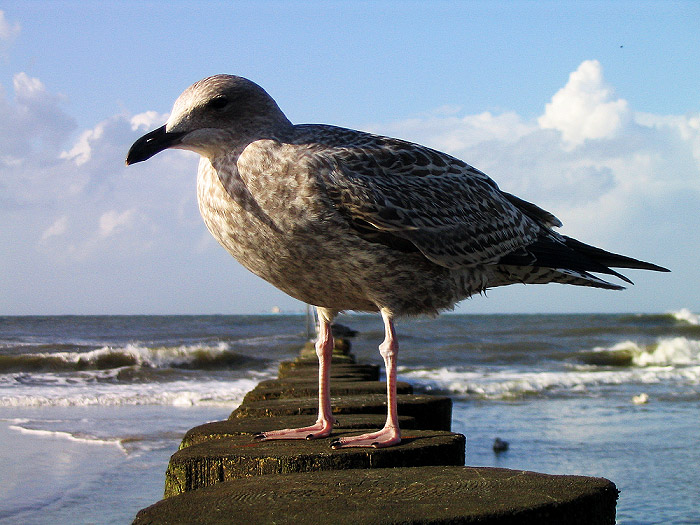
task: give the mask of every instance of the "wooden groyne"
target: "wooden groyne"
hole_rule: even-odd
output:
[[[450,431],[452,401],[447,397],[415,394],[409,383],[399,383],[399,413],[403,437],[401,445],[382,449],[332,449],[329,444],[340,436],[381,428],[386,416],[385,382],[380,382],[378,366],[356,364],[346,345],[340,345],[343,352],[334,353],[331,383],[334,416],[338,419],[332,437],[317,440],[255,441],[252,436],[261,431],[306,426],[316,421],[318,365],[314,354],[305,349],[297,360],[281,364],[278,379],[261,382],[226,420],[204,424],[188,431],[166,470],[165,499],[138,512],[134,524],[189,524],[270,523],[427,524],[450,523],[511,524],[614,524],[618,491],[613,483],[605,479],[576,476],[557,476],[495,468],[465,467],[465,436]]]

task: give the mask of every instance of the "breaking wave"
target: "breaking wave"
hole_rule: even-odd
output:
[[[681,386],[692,396],[700,395],[700,341],[680,337],[661,339],[653,344],[643,345],[630,341],[623,341],[609,348],[597,348],[591,351],[577,353],[575,361],[563,361],[557,369],[524,371],[505,366],[481,367],[439,367],[428,369],[400,369],[401,378],[415,383],[424,390],[487,399],[515,399],[529,396],[564,395],[590,395],[607,386],[618,385],[628,385],[633,386],[662,384]]]
[[[671,312],[671,316],[676,320],[680,322],[684,322],[691,325],[696,326],[700,326],[700,315],[691,312],[688,308],[684,308],[675,312]]]
[[[184,345],[169,347],[150,347],[135,343],[116,348],[108,346],[86,351],[66,351],[62,348],[69,345],[61,345],[60,351],[11,354],[0,355],[0,373],[53,371],[62,372],[93,370],[106,370],[124,367],[137,367],[159,369],[169,368],[192,369],[222,369],[239,368],[254,362],[264,362],[263,360],[246,356],[233,352],[228,343],[220,342],[213,345]]]
[[[120,439],[104,439],[88,434],[76,432],[75,433],[63,431],[48,430],[29,428],[22,425],[25,422],[16,422],[15,424],[11,424],[8,428],[23,434],[59,439],[91,445],[100,445],[115,446],[125,453],[127,452]]]
[[[515,399],[530,396],[541,396],[550,395],[561,396],[590,394],[601,387],[612,385],[651,385],[663,382],[670,382],[688,385],[697,385],[700,380],[700,365],[679,370],[657,369],[641,369],[618,371],[607,370],[587,371],[536,372],[496,371],[491,373],[463,371],[451,369],[438,369],[427,371],[408,371],[401,374],[402,378],[416,382],[423,390],[487,399]]]
[[[161,405],[185,407],[206,405],[211,406],[237,406],[242,400],[245,394],[255,386],[264,376],[238,379],[229,381],[216,380],[190,381],[175,381],[168,383],[136,383],[132,384],[116,383],[98,383],[85,379],[56,374],[44,374],[32,378],[31,384],[22,383],[21,378],[6,376],[0,385],[0,407],[47,407],[143,405]]]
[[[659,339],[656,343],[642,345],[630,340],[621,342],[609,348],[597,348],[591,351],[582,352],[577,355],[577,359],[585,364],[599,366],[633,366],[637,367],[689,365],[700,364],[700,341],[681,337]]]

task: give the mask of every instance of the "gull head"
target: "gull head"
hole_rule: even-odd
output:
[[[243,148],[252,141],[265,138],[281,138],[293,127],[275,102],[260,86],[245,78],[229,75],[215,75],[196,82],[182,93],[175,102],[167,123],[143,136],[131,146],[126,159],[127,165],[143,161],[168,148],[187,149],[209,158],[213,158],[239,148]]]

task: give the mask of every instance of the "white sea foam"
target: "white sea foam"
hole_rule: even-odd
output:
[[[76,363],[81,362],[94,363],[103,358],[118,355],[133,360],[134,365],[156,368],[163,368],[190,363],[205,354],[209,357],[215,357],[231,351],[230,345],[224,341],[211,345],[185,345],[170,347],[150,347],[135,343],[128,344],[122,347],[115,347],[107,346],[87,352],[70,352],[38,353],[33,355],[46,358],[61,359],[69,363]]]
[[[59,374],[32,375],[32,384],[10,383],[6,380],[0,385],[0,407],[80,406],[152,405],[185,406],[210,405],[235,406],[239,404],[246,393],[258,383],[259,378],[246,378],[229,381],[206,380],[198,381],[177,381],[158,383],[130,383],[126,384],[98,383],[78,380],[73,376],[69,377]],[[41,382],[41,386],[37,386],[36,382]]]
[[[631,357],[631,364],[638,367],[655,366],[671,366],[700,364],[700,341],[681,337],[663,338],[650,345],[641,345],[633,341],[623,341],[611,347],[596,347],[593,352],[628,353]]]
[[[635,364],[640,366],[659,365],[688,365],[700,363],[700,341],[692,340],[682,337],[666,339],[660,340],[656,346],[649,351],[645,351],[635,358]]]
[[[700,382],[700,341],[679,337],[659,340],[656,344],[645,346],[627,340],[608,348],[595,349],[600,352],[623,352],[631,355],[630,366],[616,366],[574,365],[557,370],[527,371],[510,368],[486,367],[473,367],[466,369],[451,367],[413,370],[401,369],[400,374],[405,380],[420,384],[424,389],[450,392],[455,394],[497,399],[511,398],[549,393],[584,393],[605,385],[631,385],[667,383],[673,385],[696,387]]]
[[[686,308],[682,308],[681,310],[670,313],[676,320],[688,323],[688,324],[698,326],[696,325],[700,325],[700,315],[696,314],[692,312]]]
[[[461,372],[447,369],[438,369],[427,371],[409,371],[401,374],[405,379],[419,383],[428,390],[446,391],[454,394],[469,395],[494,399],[505,399],[540,394],[569,392],[567,393],[586,392],[598,386],[629,384],[653,384],[663,382],[673,382],[694,385],[700,381],[700,366],[678,370],[670,370],[666,368],[650,369],[627,369],[619,371],[574,371],[527,373],[512,371],[503,371],[492,373]]]
[[[26,435],[32,435],[37,437],[59,439],[80,443],[92,445],[100,445],[115,446],[125,453],[127,452],[120,439],[102,439],[86,434],[74,434],[69,432],[38,429],[28,428],[24,427],[19,424],[12,424],[8,428]]]

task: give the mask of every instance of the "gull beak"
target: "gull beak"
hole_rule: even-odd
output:
[[[165,124],[140,138],[131,146],[126,158],[126,166],[146,160],[164,150],[180,144],[182,137],[186,134],[183,132],[167,132]]]

